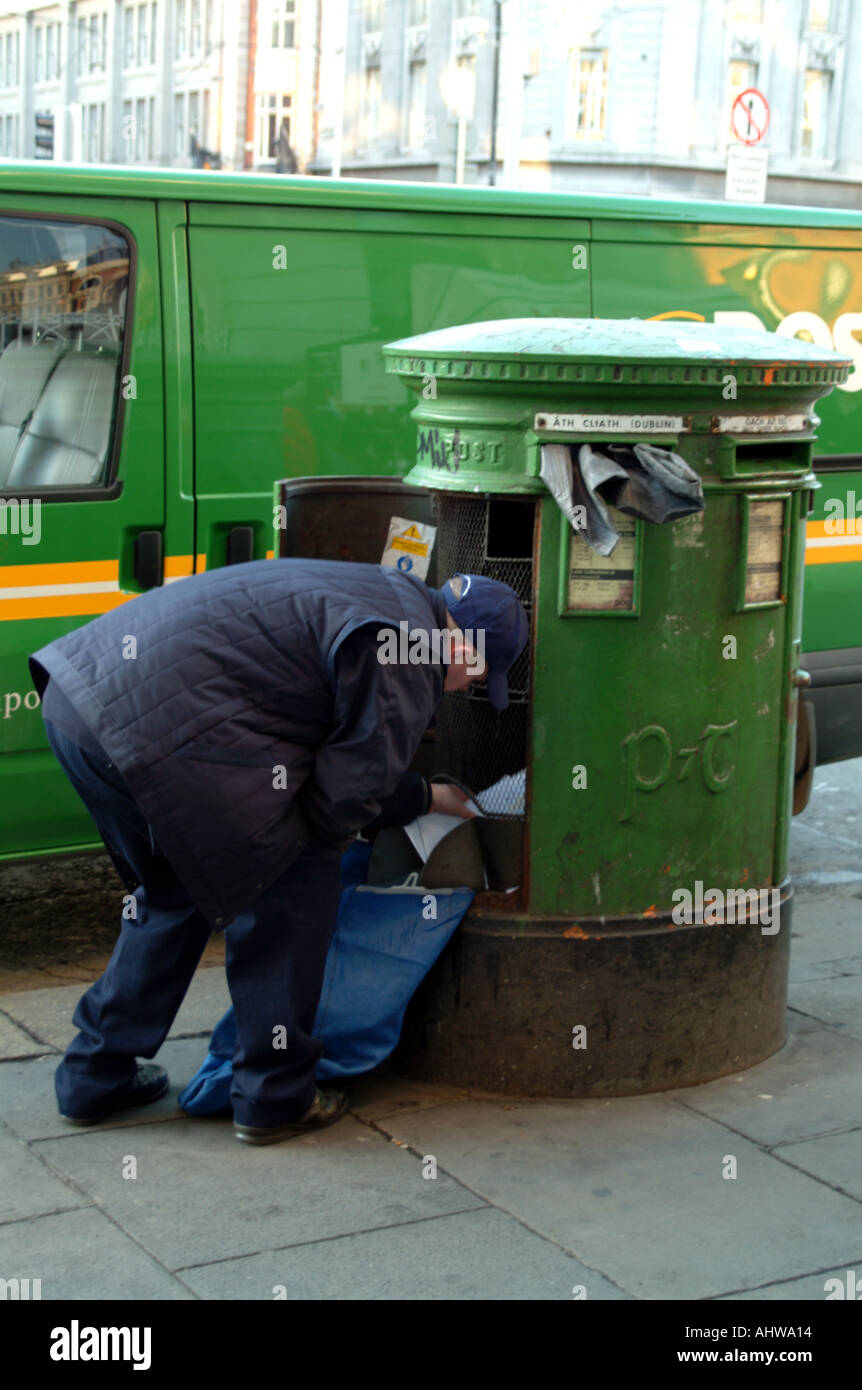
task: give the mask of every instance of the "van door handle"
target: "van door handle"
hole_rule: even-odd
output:
[[[254,560],[254,527],[249,525],[238,525],[233,527],[227,535],[226,552],[226,566]]]
[[[163,582],[163,533],[158,530],[140,532],[135,539],[133,572],[135,580],[143,590],[161,586]]]

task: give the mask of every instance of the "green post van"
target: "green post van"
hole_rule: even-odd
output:
[[[213,567],[273,554],[273,485],[276,479],[339,474],[402,475],[412,464],[414,444],[408,389],[383,369],[382,344],[449,324],[534,316],[673,318],[741,324],[834,346],[856,363],[850,380],[823,404],[816,465],[820,486],[807,527],[802,663],[812,676],[797,765],[849,757],[862,753],[862,215],[849,212],[280,176],[9,163],[0,177],[0,860],[95,848],[94,827],[49,753],[26,655],[146,588]]]

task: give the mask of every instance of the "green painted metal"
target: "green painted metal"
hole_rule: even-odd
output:
[[[93,561],[103,567],[94,573],[100,582],[113,575],[128,594],[136,591],[133,570],[135,536],[143,529],[163,529],[167,546],[177,550],[191,541],[191,515],[184,539],[174,517],[166,527],[165,492],[165,401],[162,296],[156,212],[153,203],[83,196],[83,189],[72,207],[64,196],[39,197],[40,215],[110,221],[126,231],[134,249],[135,265],[130,354],[126,367],[135,392],[124,399],[116,485],[97,501],[46,496],[41,507],[41,536],[38,544],[24,545],[19,536],[0,529],[0,590],[28,589],[28,569],[36,576],[36,586],[54,583],[71,572],[64,570],[43,572],[43,566],[78,566],[71,578],[94,578],[88,567]],[[82,613],[94,613],[92,597],[69,601],[69,615],[0,620],[0,858],[13,858],[38,852],[100,843],[88,814],[59,768],[46,740],[38,702],[26,698],[33,694],[26,657],[43,645],[81,625]],[[3,193],[2,207],[5,212],[32,212],[32,199]]]
[[[489,310],[517,317],[527,313],[553,314],[563,304],[572,314],[589,313],[589,281],[582,273],[561,278],[561,268],[571,263],[570,227],[536,217],[531,240],[519,237],[513,218],[486,237],[477,218],[472,225],[416,211],[409,227],[397,222],[385,232],[362,225],[363,213],[347,223],[319,210],[315,222],[285,228],[272,209],[254,208],[255,224],[226,223],[230,209],[218,208],[219,225],[203,220],[214,209],[191,205],[189,235],[192,271],[198,542],[210,565],[224,562],[223,528],[240,523],[256,525],[258,555],[265,555],[272,521],[271,492],[274,479],[313,475],[404,473],[410,464],[414,438],[408,411],[409,393],[396,378],[382,373],[381,345],[418,325],[436,327],[464,314],[481,319]]]
[[[271,549],[272,485],[276,478],[343,473],[403,475],[412,462],[414,435],[405,406],[411,397],[396,375],[381,371],[381,344],[467,320],[554,316],[755,315],[765,328],[776,329],[800,312],[809,315],[801,329],[852,352],[858,371],[823,404],[818,451],[859,458],[862,347],[853,315],[862,316],[862,214],[852,212],[397,183],[100,166],[5,163],[0,171],[0,215],[92,217],[125,226],[138,248],[131,350],[138,397],[127,403],[120,460],[121,496],[96,502],[45,500],[43,542],[25,551],[0,534],[0,586],[15,587],[18,565],[117,561],[122,589],[133,594],[132,547],[138,529],[163,527],[167,557],[195,556],[198,566],[223,564],[232,527],[251,526],[257,557]],[[6,717],[6,699],[29,691],[26,653],[88,618],[84,607],[63,617],[0,622],[0,772],[5,810],[0,821],[0,857],[93,843],[93,828],[52,762],[44,742],[38,710],[18,708]],[[805,650],[862,647],[862,561],[847,547],[828,552],[843,562],[806,566]],[[814,521],[828,518],[827,505],[862,497],[862,468],[830,473],[819,465]],[[537,475],[510,470],[501,487],[536,492]],[[284,246],[284,269],[273,265],[276,246]]]
[[[862,233],[862,215],[851,211],[768,204],[749,206],[692,200],[648,198],[619,195],[510,190],[399,181],[324,178],[197,170],[136,168],[124,165],[76,165],[13,160],[2,165],[3,190],[83,196],[162,198],[219,203],[311,203],[333,206],[461,209],[478,212],[514,212],[529,217],[546,213],[567,218],[573,209],[583,209],[581,214],[606,220],[618,218],[652,224],[674,222],[685,228],[714,227],[813,227]]]
[[[813,404],[848,377],[850,360],[811,345],[712,325],[582,320],[469,324],[386,345],[387,367],[416,390],[417,462],[405,481],[446,491],[537,494],[541,515],[534,581],[533,676],[528,793],[526,911],[529,916],[646,917],[670,908],[675,888],[761,889],[785,877],[793,760],[803,544],[803,499],[812,485]],[[608,621],[614,613],[561,611],[560,550],[572,536],[539,476],[542,442],[632,442],[640,438],[672,445],[703,477],[705,514],[662,526],[642,522],[639,608],[627,622]],[[746,518],[752,506],[773,500],[783,507],[780,600],[748,602],[740,584]],[[573,419],[581,415],[628,417],[623,432]],[[680,418],[681,429],[658,433],[643,423],[656,415]],[[744,417],[729,434],[727,417]]]

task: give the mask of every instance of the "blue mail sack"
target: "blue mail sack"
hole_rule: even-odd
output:
[[[396,1046],[409,1000],[467,912],[474,895],[471,889],[377,888],[365,886],[370,845],[355,842],[342,858],[343,886],[335,930],[329,949],[314,1032],[326,1045],[316,1072],[318,1081],[368,1071],[384,1060]],[[233,1055],[237,1037],[233,1009],[229,1009],[213,1030],[208,1057],[178,1098],[181,1106],[189,1115],[208,1116],[229,1110]],[[436,918],[424,915],[432,898],[436,906]]]

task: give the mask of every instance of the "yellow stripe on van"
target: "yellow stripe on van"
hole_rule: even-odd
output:
[[[133,593],[121,591],[119,585],[119,561],[111,560],[0,566],[0,620],[21,620],[50,617],[93,616],[109,611],[135,597]],[[194,573],[195,556],[189,554],[165,557],[163,579],[167,583]]]
[[[835,522],[829,521],[829,531],[825,521],[809,520],[806,524],[806,538],[805,561],[806,566],[811,565],[858,562],[862,561],[862,534],[834,535]]]

